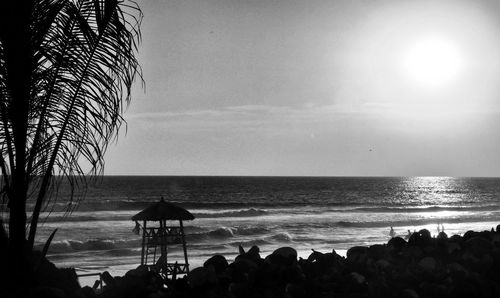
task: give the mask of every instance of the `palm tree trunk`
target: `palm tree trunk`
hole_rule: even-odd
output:
[[[22,181],[13,182],[13,191],[10,198],[10,208],[9,231],[9,253],[10,269],[15,276],[22,276],[23,274],[22,269],[26,270],[26,261],[27,257],[25,247],[26,238],[25,235],[26,211],[25,209],[26,205],[26,192],[22,189],[25,188]]]
[[[13,143],[15,151],[15,166],[12,170],[12,184],[8,194],[10,212],[9,225],[9,266],[14,278],[22,278],[26,273],[27,257],[25,249],[26,237],[25,233],[26,221],[26,206],[28,183],[26,175],[26,154],[28,117],[31,82],[32,62],[33,56],[31,42],[31,33],[30,28],[31,24],[33,1],[7,1],[0,9],[5,9],[1,17],[7,17],[8,27],[3,29],[2,40],[5,52],[5,60],[10,98],[10,108]]]

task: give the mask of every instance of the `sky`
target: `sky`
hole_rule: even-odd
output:
[[[144,74],[145,88],[135,85],[131,104],[124,114],[128,125],[107,151],[105,175],[156,175],[375,176],[500,176],[500,2],[492,0],[460,1],[344,0],[138,0],[144,15],[141,29],[142,41],[138,56]]]

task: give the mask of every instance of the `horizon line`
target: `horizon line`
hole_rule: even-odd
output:
[[[416,176],[408,175],[363,175],[246,175],[212,174],[200,175],[178,174],[103,174],[102,177],[115,177],[119,176],[124,177],[225,177],[229,178],[233,177],[238,178],[500,178],[500,176],[452,176],[442,175],[444,176],[436,175],[414,175]]]

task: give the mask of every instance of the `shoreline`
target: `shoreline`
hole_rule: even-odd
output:
[[[478,232],[468,231],[462,236],[455,235],[449,237],[443,232],[434,238],[428,230],[423,229],[413,234],[407,241],[400,237],[394,237],[385,243],[366,246],[356,246],[349,248],[343,256],[334,250],[326,253],[314,251],[304,258],[293,247],[282,247],[265,256],[261,256],[260,249],[256,246],[242,250],[234,261],[228,261],[223,255],[215,255],[204,261],[203,266],[194,268],[186,276],[167,281],[165,287],[158,283],[159,276],[142,266],[128,271],[122,276],[113,277],[106,271],[106,284],[98,297],[130,297],[134,293],[153,289],[156,297],[368,297],[498,297],[500,293],[500,224],[495,230]]]
[[[383,236],[372,240],[368,240],[364,242],[359,242],[348,245],[334,244],[312,245],[294,241],[281,243],[268,246],[264,245],[259,247],[261,250],[261,254],[266,255],[270,254],[277,248],[284,246],[290,246],[296,249],[299,257],[307,258],[313,249],[320,252],[329,252],[333,247],[338,254],[345,257],[349,248],[355,246],[368,246],[387,242],[390,238],[388,235],[389,227],[382,229],[377,229],[373,231],[372,236],[379,235]],[[108,264],[99,263],[97,260],[88,265],[79,266],[82,264],[76,261],[68,262],[60,262],[60,260],[52,260],[59,267],[74,267],[78,273],[89,273],[106,271],[110,272],[112,276],[123,276],[127,271],[137,267],[140,262],[140,252],[138,251],[136,256],[128,256],[120,262],[115,262]],[[213,250],[209,253],[205,252],[201,255],[195,254],[196,250],[190,250],[188,241],[188,252],[190,267],[192,269],[202,266],[204,261],[214,254],[220,254],[225,256],[228,261],[233,261],[238,254],[238,246],[232,246],[230,251],[226,250],[222,251]],[[497,222],[492,222],[470,223],[456,227],[452,224],[445,223],[446,233],[451,234],[463,235],[468,229],[464,228],[465,225],[471,230],[484,230],[496,226]],[[437,236],[435,229],[435,224],[431,225],[410,227],[394,227],[398,237],[406,238],[403,232],[411,228],[412,231],[416,229],[419,230],[426,228],[432,232],[433,237]],[[82,286],[93,284],[94,280],[90,281],[82,281]],[[247,249],[252,245],[240,244]]]

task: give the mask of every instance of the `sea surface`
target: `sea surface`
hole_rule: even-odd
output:
[[[69,196],[69,190],[63,187],[49,217],[46,212],[42,217],[44,222],[39,229],[37,244],[40,248],[54,229],[58,228],[47,256],[59,266],[75,267],[79,273],[101,272],[107,270],[114,274],[122,274],[140,263],[140,237],[132,232],[135,225],[131,217],[162,197],[187,209],[196,216],[195,220],[185,222],[189,257],[191,268],[202,265],[203,261],[215,254],[224,254],[229,260],[236,256],[239,244],[247,249],[256,244],[264,256],[281,246],[290,246],[296,248],[301,256],[306,257],[313,249],[324,252],[335,250],[342,254],[348,247],[386,242],[390,238],[389,232],[391,225],[398,235],[404,237],[411,231],[427,228],[433,235],[437,234],[437,224],[442,224],[447,234],[462,234],[469,230],[488,230],[500,223],[500,178],[399,177],[183,177],[161,176],[105,176],[100,183],[89,187],[85,198],[70,215],[62,211],[66,207],[65,196]],[[173,247],[170,251],[174,258],[179,257],[182,251],[180,247]]]

